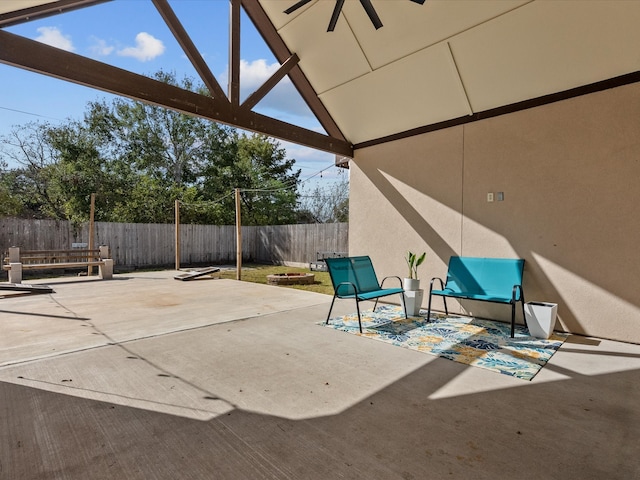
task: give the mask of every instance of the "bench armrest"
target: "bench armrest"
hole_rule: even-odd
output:
[[[398,280],[400,288],[402,288],[402,281],[399,276],[388,276],[384,278],[383,279],[380,285],[380,288],[382,288],[384,284],[385,280],[389,279],[390,278],[394,278]]]
[[[512,302],[520,301],[524,304],[524,295],[522,285],[515,285],[513,286],[512,295]],[[519,291],[519,300],[517,296],[517,295],[517,291]]]
[[[342,282],[336,286],[335,292],[336,296],[345,295],[357,295],[358,293],[357,289],[355,284],[351,282]],[[340,294],[340,288],[343,286],[351,286],[353,290],[353,293]]]
[[[438,277],[433,277],[430,282],[430,287],[429,291],[431,292],[433,289],[433,287],[434,281],[438,280],[440,283],[440,290],[444,290],[444,283],[442,279]]]

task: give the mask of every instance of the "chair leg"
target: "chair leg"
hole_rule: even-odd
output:
[[[359,306],[359,302],[356,300],[357,313],[358,315],[359,329],[360,333],[364,333],[362,331],[362,327],[361,316]]]
[[[526,318],[525,309],[525,302],[524,293],[522,288],[521,285],[519,289],[520,293],[520,299],[522,312],[523,320],[525,326],[528,330],[528,326]]]
[[[400,293],[401,299],[401,301],[403,308],[405,316],[405,319],[408,319],[406,304],[404,293]]]
[[[432,296],[430,292],[429,296],[428,305],[428,313],[427,318],[428,322],[430,320],[431,304]],[[445,312],[446,315],[448,315],[448,309],[445,296],[442,296]]]
[[[515,328],[515,302],[514,302],[511,304],[512,308],[511,328],[511,338],[514,338]]]
[[[331,304],[330,308],[325,324],[329,324],[330,315],[336,298],[336,295],[334,294]]]
[[[374,313],[377,306],[378,300],[380,299],[376,298],[375,301],[373,308],[372,312],[373,311]]]

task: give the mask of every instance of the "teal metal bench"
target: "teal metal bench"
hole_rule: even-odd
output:
[[[430,283],[427,318],[430,319],[432,295],[438,295],[443,297],[445,313],[448,314],[446,297],[510,304],[512,308],[511,327],[511,338],[514,338],[516,302],[521,302],[524,319],[524,295],[522,286],[524,259],[485,258],[452,256],[449,261],[446,284],[439,277],[434,277]],[[435,281],[439,281],[441,290],[433,289]]]
[[[356,256],[358,257],[330,258],[325,259],[334,290],[334,294],[326,323],[329,323],[331,312],[336,298],[345,299],[355,298],[358,315],[360,333],[362,333],[362,326],[359,302],[375,299],[374,312],[379,298],[400,293],[406,319],[407,315],[403,294],[402,281],[398,276],[385,277],[379,284],[376,274],[369,256]],[[383,283],[389,278],[397,278],[400,288],[383,288]]]

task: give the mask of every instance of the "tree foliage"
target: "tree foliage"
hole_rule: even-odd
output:
[[[14,216],[20,213],[21,209],[20,201],[12,194],[11,187],[12,183],[9,173],[6,169],[7,166],[6,162],[0,161],[0,216]]]
[[[300,210],[299,215],[307,221],[318,223],[325,223],[348,222],[349,210],[349,180],[344,172],[339,181],[324,187],[318,186],[310,190],[303,193],[300,200]]]
[[[254,225],[280,224],[295,223],[296,217],[296,207],[298,196],[296,192],[300,171],[292,172],[294,160],[286,158],[286,151],[274,140],[262,135],[246,135],[235,132],[230,137],[228,146],[218,162],[209,165],[204,171],[203,190],[209,198],[221,198],[227,191],[230,183],[241,189],[241,201],[243,209],[243,223]],[[225,218],[223,223],[234,224],[235,207],[233,198],[227,197],[224,201],[222,210],[219,214]]]
[[[99,221],[162,223],[174,221],[174,200],[182,201],[181,221],[187,223],[231,224],[235,222],[235,206],[232,192],[236,187],[242,190],[243,225],[295,223],[300,170],[294,171],[294,160],[286,158],[286,152],[277,141],[262,135],[248,134],[199,118],[151,105],[119,98],[111,101],[89,102],[83,120],[56,126],[45,123],[33,123],[14,129],[0,140],[0,164],[0,214],[71,220],[77,222],[88,220],[91,193],[96,193],[95,219]],[[187,89],[204,91],[188,78],[178,81],[172,73],[158,72],[155,78]],[[6,170],[7,160],[19,168]]]

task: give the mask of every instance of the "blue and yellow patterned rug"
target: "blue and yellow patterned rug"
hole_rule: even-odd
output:
[[[449,359],[461,363],[487,369],[526,380],[531,380],[561,346],[569,334],[555,332],[548,340],[530,337],[525,326],[516,325],[515,338],[510,338],[510,324],[506,323],[453,315],[432,314],[430,322],[423,317],[413,317],[405,318],[401,307],[389,305],[378,306],[375,313],[371,311],[361,311],[362,317],[363,334],[359,333],[357,313],[330,319],[328,327],[410,349]]]

